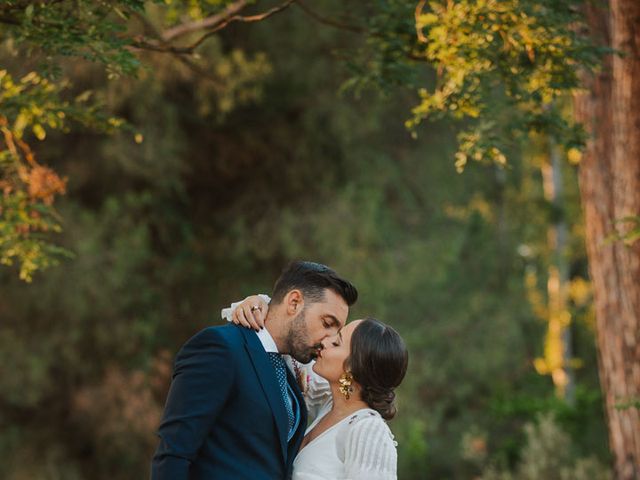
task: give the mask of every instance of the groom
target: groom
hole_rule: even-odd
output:
[[[357,299],[357,289],[328,267],[316,263],[299,261],[289,264],[275,283],[264,329],[258,333],[232,324],[204,329],[186,342],[176,357],[172,382],[158,434],[160,441],[152,462],[151,480],[277,480],[290,478],[292,471],[292,464],[306,428],[307,414],[303,398],[292,373],[285,365],[280,355],[287,354],[302,363],[307,363],[316,356],[324,339],[336,334],[346,321],[349,308]]]

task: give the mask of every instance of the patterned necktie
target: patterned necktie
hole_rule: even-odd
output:
[[[286,368],[284,360],[279,353],[272,352],[268,352],[268,355],[274,367],[284,403],[287,411],[289,426],[289,433],[295,424],[295,419],[291,401],[288,394]]]

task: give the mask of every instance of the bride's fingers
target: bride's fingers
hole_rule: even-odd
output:
[[[246,319],[245,321],[243,317],[242,318],[243,313],[241,309],[236,309],[234,312],[234,320],[236,324],[242,326],[247,327]]]
[[[253,308],[255,309],[252,309],[252,313],[256,323],[260,329],[264,328],[264,316],[263,310],[259,308],[257,309]]]
[[[240,307],[236,309],[236,314],[240,325],[247,328],[251,328],[250,324],[245,317],[244,310]]]
[[[252,329],[256,331],[260,331],[260,328],[254,317],[253,313],[251,310],[251,306],[249,305],[242,305],[242,309],[244,312],[244,316],[246,320],[249,324]]]

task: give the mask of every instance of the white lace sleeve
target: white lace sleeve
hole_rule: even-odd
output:
[[[332,392],[328,381],[314,372],[313,369],[314,361],[307,364],[303,364],[297,363],[297,366],[301,373],[303,379],[302,384],[302,389],[305,399],[310,420],[314,420],[322,410],[332,402]]]
[[[223,308],[221,311],[221,318],[227,321],[231,321],[233,312],[246,298],[240,301],[232,303],[229,307]],[[271,299],[268,295],[264,294],[258,294],[258,296],[262,298],[269,305]]]
[[[338,456],[343,460],[345,468],[344,480],[397,480],[397,459],[396,442],[387,424],[377,412],[370,410],[365,410],[354,415],[341,430],[337,439]]]

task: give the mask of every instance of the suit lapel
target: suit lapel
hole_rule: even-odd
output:
[[[272,411],[279,435],[282,454],[286,462],[287,458],[287,446],[288,420],[286,410],[282,399],[282,395],[276,377],[275,371],[272,364],[259,340],[253,331],[244,328],[240,328],[245,338],[245,346],[248,352],[260,383]]]

